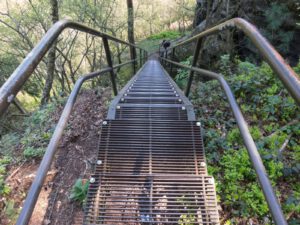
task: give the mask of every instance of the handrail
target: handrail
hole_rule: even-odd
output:
[[[101,37],[103,40],[105,50],[108,64],[109,67],[112,67],[112,63],[110,51],[108,44],[108,40],[114,41],[123,44],[130,46],[132,48],[137,48],[142,50],[146,54],[148,53],[143,49],[135,45],[89,27],[80,23],[67,20],[62,20],[55,23],[47,32],[40,41],[31,51],[8,79],[3,85],[0,89],[0,116],[1,116],[13,100],[18,92],[24,84],[28,79],[43,57],[50,48],[53,43],[58,37],[64,29],[69,28],[81,31],[96,36]],[[115,95],[117,94],[117,90],[116,85],[113,81],[115,75],[113,70],[110,71],[113,88]],[[135,62],[133,65],[135,66]]]
[[[275,224],[279,225],[283,225],[287,224],[287,223],[281,209],[280,205],[274,192],[271,184],[260,156],[255,143],[251,135],[247,124],[232,92],[227,82],[222,75],[206,70],[194,67],[181,64],[165,58],[160,58],[167,62],[175,65],[195,72],[201,75],[212,78],[218,80],[224,91],[226,95],[238,126],[251,161],[257,175],[261,187],[270,210]]]
[[[77,80],[71,93],[68,98],[60,118],[57,124],[55,129],[42,160],[39,167],[35,178],[29,190],[20,214],[17,221],[16,225],[24,225],[28,224],[34,209],[37,200],[48,171],[50,167],[57,149],[60,140],[63,134],[63,132],[66,126],[76,100],[78,94],[81,88],[82,84],[86,81],[105,74],[130,63],[137,60],[131,60],[127,62],[117,65],[113,67],[108,67],[99,71],[93,72],[82,76]]]
[[[250,39],[270,66],[276,73],[282,82],[294,99],[300,106],[300,78],[284,60],[282,57],[266,39],[262,36],[257,28],[253,25],[247,21],[241,18],[235,18],[215,26],[196,35],[174,46],[169,49],[170,51],[172,48],[172,55],[174,55],[175,49],[180,46],[184,45],[193,41],[197,39],[197,45],[195,49],[193,61],[191,66],[196,66],[202,42],[202,38],[208,35],[223,31],[225,29],[233,27],[237,28],[243,31]],[[186,93],[187,97],[189,94],[190,86],[192,82],[193,78],[193,71],[191,71],[187,88]]]

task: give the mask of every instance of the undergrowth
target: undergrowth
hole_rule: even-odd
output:
[[[56,102],[49,104],[42,109],[38,110],[34,112],[29,116],[25,118],[22,122],[19,122],[18,130],[13,130],[5,135],[1,136],[0,143],[0,154],[8,156],[13,154],[16,150],[20,150],[25,158],[40,157],[43,155],[45,148],[49,142],[55,127],[55,123],[54,119],[52,115],[55,110],[59,105],[63,104],[63,102]]]
[[[5,197],[10,193],[10,189],[5,183],[5,179],[7,175],[8,167],[12,165],[17,164],[24,160],[30,160],[35,158],[39,159],[44,155],[45,149],[54,130],[55,125],[54,120],[51,116],[57,106],[61,104],[61,102],[56,102],[47,105],[46,107],[42,109],[32,113],[29,117],[26,117],[22,120],[18,120],[18,129],[13,129],[9,132],[1,136],[0,137],[0,195]]]
[[[235,61],[235,70],[227,65],[229,57],[225,55],[222,59],[220,72],[225,76],[249,125],[251,133],[257,146],[270,179],[281,204],[289,224],[300,224],[300,121],[299,108],[268,65],[264,64],[257,66],[248,62]],[[222,219],[228,224],[247,223],[251,220],[259,224],[271,224],[271,219],[268,208],[260,187],[254,170],[227,101],[226,97],[217,81],[212,80],[204,83],[198,82],[193,89],[191,97],[198,118],[203,126],[205,147],[209,173],[215,177],[217,182],[217,193],[222,210]],[[180,70],[175,79],[180,87],[185,87],[188,76],[186,71]],[[294,70],[300,73],[300,64]],[[186,64],[191,62],[187,59]]]

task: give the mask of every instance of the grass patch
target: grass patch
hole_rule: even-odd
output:
[[[168,31],[164,31],[156,34],[154,34],[143,40],[138,43],[138,46],[147,50],[150,54],[155,52],[159,50],[159,46],[162,42],[164,39],[169,40],[173,40],[183,35],[183,34],[177,31],[173,31],[172,30]]]
[[[148,37],[147,39],[151,40],[155,40],[170,39],[175,39],[179,37],[180,37],[181,33],[177,31],[169,30],[171,31],[164,31],[157,34],[154,34]]]

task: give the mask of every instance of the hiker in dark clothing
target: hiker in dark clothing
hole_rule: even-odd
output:
[[[163,40],[163,41],[160,46],[163,46],[164,50],[164,52],[161,52],[161,56],[164,56],[162,55],[166,54],[168,46],[169,48],[171,44],[170,41]]]
[[[160,44],[164,47],[165,51],[166,51],[168,47],[170,47],[171,44],[170,41],[163,40],[162,44]]]

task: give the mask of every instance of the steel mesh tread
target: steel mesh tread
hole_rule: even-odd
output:
[[[204,154],[202,137],[200,128],[196,122],[186,121],[152,121],[134,120],[130,121],[122,120],[107,120],[102,126],[99,147],[98,159],[103,163],[95,168],[98,172],[111,173],[116,172],[132,174],[164,173],[175,174],[206,174],[205,158]]]
[[[178,107],[179,108],[169,108],[165,107],[161,108],[143,107],[134,107],[136,108],[128,107],[120,107],[122,108],[116,110],[116,119],[131,120],[139,119],[143,119],[148,120],[146,119],[159,120],[175,120],[186,121],[188,117],[187,115],[187,111],[186,110]]]
[[[90,185],[89,193],[87,199],[88,206],[85,210],[85,224],[175,224],[219,224],[216,202],[216,198],[213,178],[209,176],[200,176],[192,175],[188,176],[152,175],[137,176],[127,175],[110,174],[99,176],[95,175],[95,182]]]

